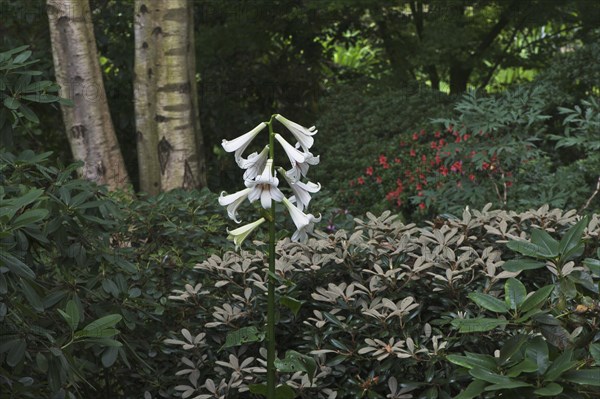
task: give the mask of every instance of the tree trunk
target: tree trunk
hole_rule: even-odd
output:
[[[134,64],[134,98],[136,129],[136,137],[139,175],[140,191],[152,195],[158,194],[161,189],[160,167],[158,155],[158,133],[157,124],[154,118],[156,114],[156,103],[157,83],[155,67],[156,53],[156,46],[153,42],[156,36],[153,32],[154,28],[158,26],[156,10],[159,4],[159,0],[135,0],[134,16],[135,55]]]
[[[203,144],[201,137],[195,76],[195,61],[193,31],[192,3],[186,0],[135,0],[136,78],[135,83],[136,125],[142,190],[152,194],[177,188],[191,189],[206,186],[205,164],[203,155]]]
[[[105,184],[112,190],[129,186],[129,179],[116,137],[109,111],[98,58],[89,4],[88,0],[48,0],[47,5],[56,79],[61,88],[61,96],[73,100],[73,106],[61,106],[64,121],[68,138],[74,158],[83,161],[82,176],[99,184]]]

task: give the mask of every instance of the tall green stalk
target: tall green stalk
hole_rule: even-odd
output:
[[[272,199],[271,204],[269,223],[269,257],[268,290],[267,328],[267,399],[275,399],[276,377],[276,372],[274,363],[275,359],[275,286],[276,282],[274,278],[275,272],[275,214],[276,202]],[[273,119],[272,116],[268,124],[269,130],[269,158],[274,161],[274,134],[272,125]],[[275,173],[272,169],[271,174]]]

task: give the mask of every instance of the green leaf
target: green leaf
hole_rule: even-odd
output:
[[[66,305],[66,312],[68,315],[71,321],[70,326],[73,331],[76,330],[79,324],[80,320],[80,313],[79,308],[75,301],[71,300],[69,300]]]
[[[246,343],[253,342],[261,342],[264,338],[264,333],[260,333],[256,327],[251,326],[249,327],[244,327],[238,330],[229,332],[226,337],[225,344],[221,348],[221,349],[232,347],[239,346]]]
[[[13,342],[15,343],[8,349],[8,352],[6,358],[6,362],[9,366],[14,367],[18,365],[23,359],[25,355],[26,347],[26,343],[24,339],[20,339]]]
[[[543,247],[534,243],[526,241],[518,241],[512,240],[507,243],[507,247],[514,251],[521,253],[523,255],[543,259],[551,259],[555,258],[559,254],[550,253]]]
[[[507,305],[511,309],[516,310],[524,301],[526,297],[527,293],[525,286],[518,280],[514,278],[508,278],[505,284],[505,301]]]
[[[44,94],[28,94],[30,95],[25,95],[21,96],[21,98],[27,100],[38,103],[49,103],[56,102],[60,100],[60,97],[54,95]]]
[[[458,395],[453,398],[456,399],[472,399],[478,396],[483,392],[487,384],[484,380],[473,380],[467,387],[467,388]]]
[[[590,344],[589,350],[590,354],[594,360],[596,365],[600,366],[600,343],[592,343],[594,344]]]
[[[39,81],[31,83],[26,87],[21,91],[25,93],[37,92],[45,89],[53,85],[53,81],[44,80],[46,81]]]
[[[519,351],[528,338],[528,335],[518,334],[508,339],[505,343],[500,350],[500,354],[498,360],[502,364],[504,364],[511,360],[512,360],[513,355]]]
[[[517,377],[523,372],[527,373],[531,373],[537,371],[538,367],[536,363],[529,358],[527,358],[522,361],[507,370],[506,375],[510,377]]]
[[[556,383],[553,382],[541,388],[535,390],[534,393],[540,396],[553,396],[558,395],[563,392],[563,387],[560,385]]]
[[[275,388],[275,399],[292,399],[296,397],[294,390],[289,386],[285,384],[281,384]],[[252,393],[262,395],[266,397],[267,395],[267,388],[266,384],[249,384],[249,391]]]
[[[592,274],[598,277],[600,277],[600,260],[597,259],[587,258],[582,263],[590,270]]]
[[[595,368],[586,369],[571,371],[563,375],[561,379],[571,382],[584,385],[596,386],[600,386],[600,368],[595,367]]]
[[[456,355],[449,355],[445,358],[451,362],[455,364],[468,369],[477,368],[481,368],[491,370],[497,369],[495,358],[489,355],[480,354],[465,352],[466,356]]]
[[[110,314],[94,321],[85,326],[84,330],[90,331],[101,330],[115,327],[121,320],[122,316],[119,314]]]
[[[22,292],[29,303],[36,311],[40,312],[44,312],[44,306],[41,298],[35,289],[31,286],[27,280],[21,279],[19,283],[22,289]]]
[[[11,224],[12,229],[17,229],[23,227],[39,222],[46,218],[48,214],[48,210],[44,209],[31,209],[33,210],[28,210],[23,213],[16,218]]]
[[[532,339],[527,345],[526,350],[526,356],[537,364],[538,374],[544,374],[549,366],[549,353],[548,346],[545,340],[542,337],[538,336]]]
[[[566,253],[581,244],[581,240],[583,233],[589,222],[587,216],[581,219],[580,221],[570,228],[562,238],[559,245],[558,250],[561,255]]]
[[[505,382],[487,386],[484,390],[485,391],[505,390],[509,390],[517,388],[527,387],[531,387],[534,386],[530,384],[523,381],[515,380]]]
[[[525,270],[530,270],[537,269],[545,267],[545,263],[530,259],[514,259],[505,262],[502,266],[503,269],[510,272],[517,272]]]
[[[544,230],[537,229],[533,229],[531,233],[531,241],[532,243],[541,247],[544,249],[544,253],[549,256],[556,257],[559,255],[559,242],[551,236]]]
[[[317,368],[316,361],[311,357],[292,350],[288,350],[284,359],[275,359],[274,365],[278,371],[286,373],[294,373],[300,371],[306,372],[311,384]]]
[[[16,56],[13,61],[14,64],[21,64],[28,60],[32,54],[32,51],[30,50],[26,50],[28,51],[24,51]]]
[[[454,319],[451,323],[454,327],[459,328],[459,332],[464,333],[482,332],[489,331],[497,327],[506,325],[509,321],[501,319],[481,318],[476,318],[474,319]]]
[[[0,251],[0,264],[5,266],[13,273],[21,277],[31,280],[35,278],[35,273],[24,263],[9,253],[5,251]]]
[[[296,317],[298,313],[303,303],[303,302],[288,296],[284,296],[280,298],[280,304],[286,307],[292,311]]]
[[[509,308],[504,302],[497,298],[490,295],[476,292],[472,292],[467,296],[472,300],[478,305],[483,308],[495,312],[500,313],[504,313],[508,312]]]
[[[101,361],[103,366],[108,368],[114,364],[117,358],[119,349],[120,348],[112,346],[105,349],[101,357]]]
[[[19,110],[23,116],[24,117],[31,122],[37,124],[39,124],[39,119],[32,109],[26,105],[21,103],[20,106]]]
[[[11,110],[15,110],[19,108],[21,104],[20,103],[18,100],[12,97],[6,97],[3,102],[4,106],[7,108]]]
[[[573,352],[569,348],[562,353],[553,361],[548,369],[544,375],[544,381],[553,381],[560,377],[564,373],[569,370],[577,366],[578,362],[571,360]]]
[[[528,297],[521,305],[518,309],[522,312],[527,312],[539,306],[544,303],[551,294],[554,289],[554,285],[548,285],[541,288]]]
[[[494,384],[505,384],[511,382],[511,378],[503,375],[498,374],[489,370],[483,369],[474,368],[469,370],[469,374],[474,377],[481,380]]]

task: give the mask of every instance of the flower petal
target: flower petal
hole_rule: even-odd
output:
[[[237,209],[242,202],[247,198],[249,194],[252,190],[250,188],[246,188],[235,193],[228,195],[224,195],[224,191],[218,199],[220,205],[227,206],[228,217],[233,220],[237,223],[241,223],[237,218]]]
[[[290,144],[279,134],[275,134],[275,139],[281,144],[289,159],[292,164],[296,163],[300,163],[305,161],[305,155]]]
[[[236,163],[241,159],[241,155],[251,142],[257,134],[267,126],[263,121],[260,124],[250,131],[230,141],[223,139],[222,142],[222,146],[226,152],[235,152]]]
[[[314,139],[310,136],[312,136],[318,132],[314,126],[307,128],[287,119],[279,114],[274,117],[280,122],[291,132],[302,147],[306,152],[314,143]]]
[[[229,231],[228,229],[228,239],[233,240],[235,244],[237,250],[252,231],[253,231],[259,226],[267,220],[265,218],[261,218],[256,221],[240,227],[236,229]]]

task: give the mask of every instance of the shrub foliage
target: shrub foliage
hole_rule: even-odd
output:
[[[521,213],[486,208],[480,211],[465,209],[461,218],[437,219],[421,227],[402,223],[388,211],[377,217],[369,213],[365,220],[356,219],[355,231],[341,230],[329,235],[321,234],[304,245],[283,240],[278,245],[277,277],[280,312],[277,329],[280,359],[292,353],[310,355],[316,368],[307,367],[279,374],[281,380],[304,398],[412,398],[537,397],[562,395],[567,398],[591,398],[599,395],[600,353],[598,286],[600,275],[600,216],[581,218],[573,211],[550,210],[547,206]],[[264,356],[260,342],[263,338],[266,272],[264,251],[217,254],[196,266],[198,277],[172,296],[198,320],[193,327],[177,331],[165,343],[180,351],[182,383],[175,388],[186,398],[244,398],[245,392],[264,378]]]

